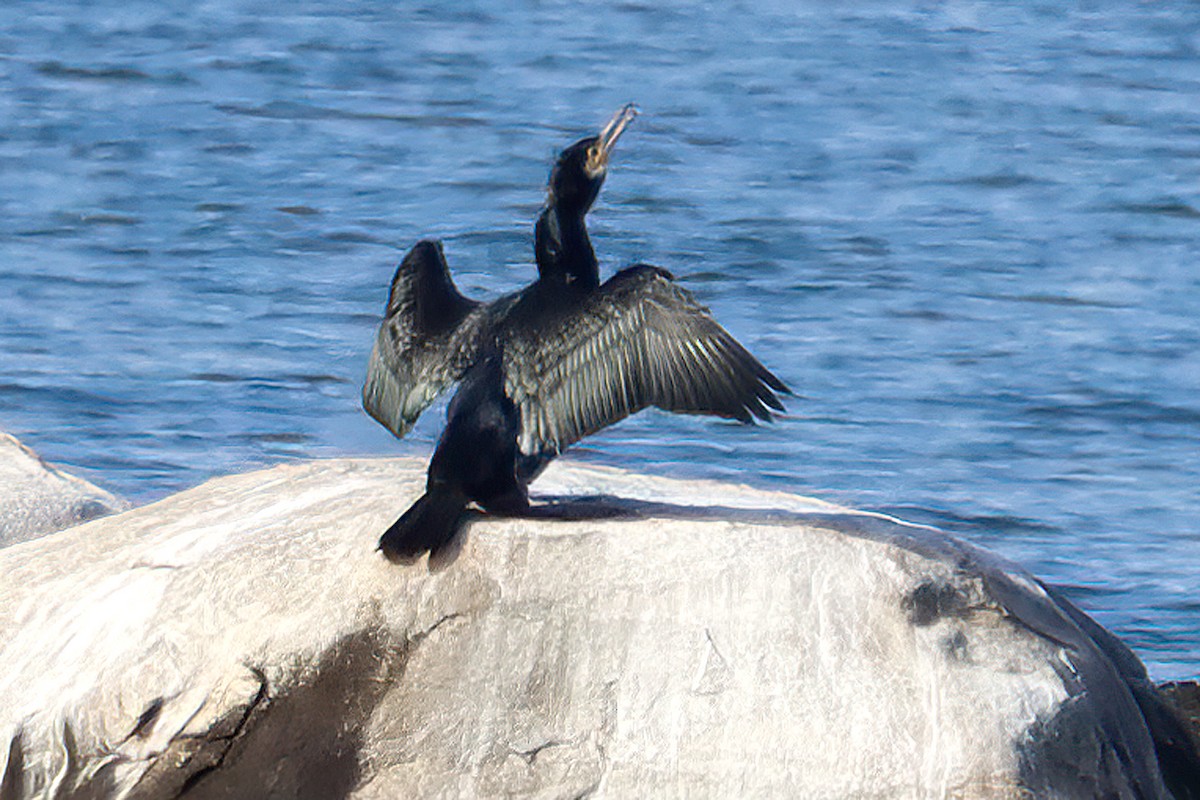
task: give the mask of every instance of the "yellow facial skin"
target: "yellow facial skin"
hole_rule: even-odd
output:
[[[585,165],[585,171],[591,179],[605,171],[610,153],[617,140],[629,124],[639,113],[637,107],[631,103],[620,108],[601,131],[595,143],[589,148]]]

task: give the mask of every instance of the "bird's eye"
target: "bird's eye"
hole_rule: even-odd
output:
[[[589,178],[594,179],[604,171],[605,155],[603,150],[599,144],[595,144],[588,148],[587,155],[587,159],[584,166],[586,174]]]

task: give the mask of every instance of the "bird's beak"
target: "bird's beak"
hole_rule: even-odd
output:
[[[609,155],[617,140],[639,112],[636,106],[631,103],[620,108],[601,131],[595,144],[589,154],[587,162],[587,171],[594,177],[606,168]]]
[[[598,143],[602,151],[607,155],[627,126],[638,115],[639,111],[635,105],[631,103],[621,107],[601,131]]]

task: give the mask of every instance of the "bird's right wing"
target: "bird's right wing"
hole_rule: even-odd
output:
[[[392,280],[385,317],[378,331],[362,393],[363,408],[397,437],[403,437],[426,407],[443,391],[460,378],[475,353],[482,316],[476,311],[481,305],[462,296],[454,285],[439,242],[421,240],[403,259]]]
[[[667,271],[641,264],[619,272],[581,303],[530,334],[505,341],[505,391],[520,411],[519,447],[527,455],[555,454],[584,437],[650,405],[677,412],[710,414],[749,422],[756,418],[766,420],[783,407],[775,393],[790,393],[787,387],[736,341],[688,291],[677,285]]]

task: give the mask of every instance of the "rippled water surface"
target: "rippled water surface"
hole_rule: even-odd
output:
[[[575,456],[664,473],[720,477],[788,489],[942,525],[1070,588],[1071,596],[1133,644],[1160,679],[1200,673],[1200,19],[1193,4],[880,3],[835,12],[829,4],[458,3],[423,9],[385,2],[22,2],[0,4],[0,426],[100,484],[145,502],[219,474],[291,458],[429,452],[440,428],[440,412],[428,415],[411,439],[398,443],[358,410],[359,384],[392,269],[419,236],[441,236],[461,287],[480,298],[512,290],[531,279],[531,229],[552,155],[632,99],[645,111],[622,141],[591,227],[605,271],[642,259],[674,270],[723,322],[800,394],[784,422],[760,429],[649,412],[579,446]]]

